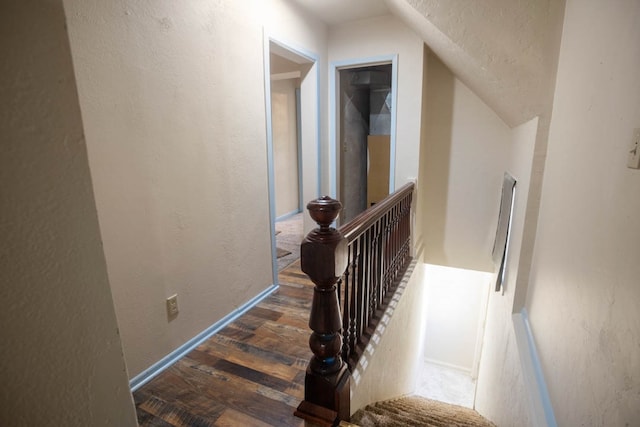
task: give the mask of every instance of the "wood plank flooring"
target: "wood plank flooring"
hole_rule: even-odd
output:
[[[311,355],[308,343],[310,332],[308,321],[313,285],[301,270],[298,260],[279,273],[280,288],[252,309],[192,351],[157,377],[136,391],[134,397],[140,426],[246,426],[267,427],[304,426],[304,421],[294,416],[293,412],[304,396],[304,379],[306,367]]]

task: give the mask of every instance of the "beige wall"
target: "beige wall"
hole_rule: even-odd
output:
[[[626,168],[626,160],[634,129],[640,127],[640,82],[637,71],[640,67],[640,29],[637,24],[640,13],[640,1],[597,2],[569,0],[567,4],[550,135],[537,240],[527,303],[532,327],[557,420],[559,425],[635,425],[640,418],[640,315],[638,310],[640,266],[640,223],[636,220],[640,215],[640,171]]]
[[[62,2],[54,0],[46,1],[3,1],[0,7],[0,55],[2,59],[0,126],[2,133],[0,148],[0,260],[2,308],[0,315],[2,330],[0,350],[2,389],[0,393],[0,424],[6,426],[137,426],[126,373],[101,242],[92,187]]]
[[[463,82],[500,116],[511,128],[548,112],[553,93],[558,44],[561,29],[564,0],[547,1],[543,0],[516,1],[508,0],[467,1],[463,0],[384,0],[387,5],[395,15],[400,17],[423,38],[430,47],[455,74]]]
[[[477,358],[482,342],[482,323],[484,322],[487,300],[493,274],[484,272],[425,264],[425,279],[422,285],[425,289],[424,306],[420,309],[426,311],[424,358],[430,362],[455,368],[477,378]]]
[[[415,33],[393,16],[384,16],[338,25],[332,27],[329,36],[329,62],[354,59],[354,60],[394,54],[398,54],[398,83],[397,104],[395,186],[398,188],[407,183],[409,179],[417,179],[420,131],[421,99],[415,93],[422,93],[423,42]]]
[[[351,414],[368,404],[414,393],[418,378],[415,374],[421,370],[424,333],[424,285],[424,264],[417,262],[411,265],[381,322],[352,375],[351,382]]]
[[[302,72],[300,84],[301,96],[300,117],[301,151],[300,156],[302,167],[302,205],[328,192],[328,148],[326,127],[328,122],[325,112],[327,107],[327,77],[324,71],[327,66],[327,26],[316,17],[308,14],[290,0],[280,0],[260,1],[254,0],[257,13],[262,17],[264,36],[311,59],[312,63],[305,63],[300,66]],[[317,226],[305,211],[303,225],[305,234]],[[277,67],[276,72],[282,71]]]
[[[493,271],[491,255],[499,206],[499,199],[511,138],[511,131],[491,109],[452,74],[450,70],[434,55],[430,54],[427,62],[426,85],[423,92],[425,107],[421,148],[420,181],[418,185],[418,195],[422,212],[417,219],[424,234],[424,260],[428,263],[474,270]]]
[[[295,91],[298,86],[296,79],[288,79],[284,80],[271,80],[272,124],[276,206],[276,218],[283,215],[299,210],[299,200],[298,149],[296,99]]]
[[[327,118],[327,76],[325,71],[327,66],[327,26],[314,16],[304,13],[295,3],[288,0],[272,0],[267,2],[256,0],[257,10],[263,18],[265,34],[291,48],[317,57],[317,62],[311,66],[301,82],[301,107],[302,177],[303,187],[302,191],[303,205],[320,196],[318,186],[321,194],[328,194],[329,178],[325,171],[328,167]],[[305,233],[317,226],[305,212],[304,221]],[[318,183],[319,167],[321,183]]]
[[[477,383],[475,407],[482,414],[498,425],[531,425],[531,417],[527,393],[534,391],[525,389],[514,330],[512,316],[517,288],[522,285],[517,280],[520,266],[526,215],[532,176],[533,160],[538,131],[538,119],[534,119],[513,129],[504,168],[517,180],[507,263],[502,292],[494,292],[495,274],[492,281],[487,310],[484,338]],[[510,404],[506,405],[504,398],[508,395]]]
[[[257,2],[250,7],[238,2],[199,2],[186,5],[168,1],[146,3],[124,0],[108,2],[69,0],[65,1],[99,218],[109,274],[129,372],[134,376],[266,288],[272,281],[270,233],[268,207],[264,75],[264,27],[277,28],[282,38],[290,38],[311,51],[324,55],[324,26],[283,2]],[[180,314],[171,322],[166,321],[165,298],[177,292]],[[317,186],[317,167],[307,181],[310,187]]]
[[[504,171],[516,177],[517,183],[506,280],[502,292],[490,290],[476,396],[476,409],[499,425],[529,425],[530,413],[513,327],[512,316],[517,288],[523,286],[526,294],[526,280],[523,285],[518,280],[521,267],[528,268],[528,257],[522,250],[527,247],[525,239],[525,225],[528,218],[532,180],[537,178],[535,148],[540,138],[539,131],[540,125],[537,118],[511,129],[479,98],[457,79],[435,55],[429,53],[424,96],[423,129],[421,151],[420,177],[418,185],[419,209],[417,220],[424,236],[424,261],[435,264],[490,272],[494,271],[491,255],[497,220]],[[510,405],[504,405],[503,397],[508,389]]]

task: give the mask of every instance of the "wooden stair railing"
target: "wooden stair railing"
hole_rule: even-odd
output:
[[[342,206],[340,202],[326,196],[312,201],[307,205],[310,215],[319,226],[307,235],[301,245],[301,268],[315,284],[309,324],[313,332],[309,341],[313,355],[307,369],[305,379],[305,398],[294,414],[321,426],[334,426],[341,420],[348,421],[350,414],[350,371],[355,367],[411,260],[410,252],[411,240],[410,214],[414,184],[410,182],[379,203],[368,209],[337,230],[331,226],[338,216]]]
[[[348,242],[348,266],[343,277],[338,280],[337,284],[343,318],[342,330],[343,336],[342,357],[352,370],[358,362],[393,294],[411,261],[411,207],[414,187],[414,183],[409,183],[341,227],[339,231]]]

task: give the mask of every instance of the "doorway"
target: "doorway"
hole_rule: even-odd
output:
[[[299,128],[301,66],[271,51],[270,55],[271,83],[271,114],[272,130],[276,221],[295,214],[301,211],[302,168],[300,156],[302,149]]]
[[[395,136],[395,61],[384,61],[383,62],[349,65],[335,68],[335,116],[334,139],[336,168],[337,198],[344,204],[340,219],[341,224],[347,222],[363,211],[385,198],[394,189],[393,178]]]
[[[273,276],[274,283],[278,282],[277,275],[283,257],[291,258],[300,242],[287,241],[288,247],[277,239],[278,234],[284,235],[282,223],[286,222],[287,235],[303,236],[303,220],[292,221],[292,218],[301,218],[302,207],[305,199],[315,195],[316,182],[312,173],[319,169],[317,165],[318,127],[317,59],[312,55],[302,53],[270,38],[265,38],[265,92],[267,116],[267,147]],[[293,221],[299,229],[293,230],[289,226]]]

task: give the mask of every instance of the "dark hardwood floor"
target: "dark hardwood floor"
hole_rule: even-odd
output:
[[[298,260],[279,273],[280,288],[252,309],[192,351],[157,377],[139,389],[134,393],[139,425],[147,426],[303,426],[304,422],[292,413],[304,397],[304,379],[306,367],[311,355],[308,345],[310,331],[308,321],[313,285],[301,270]]]

